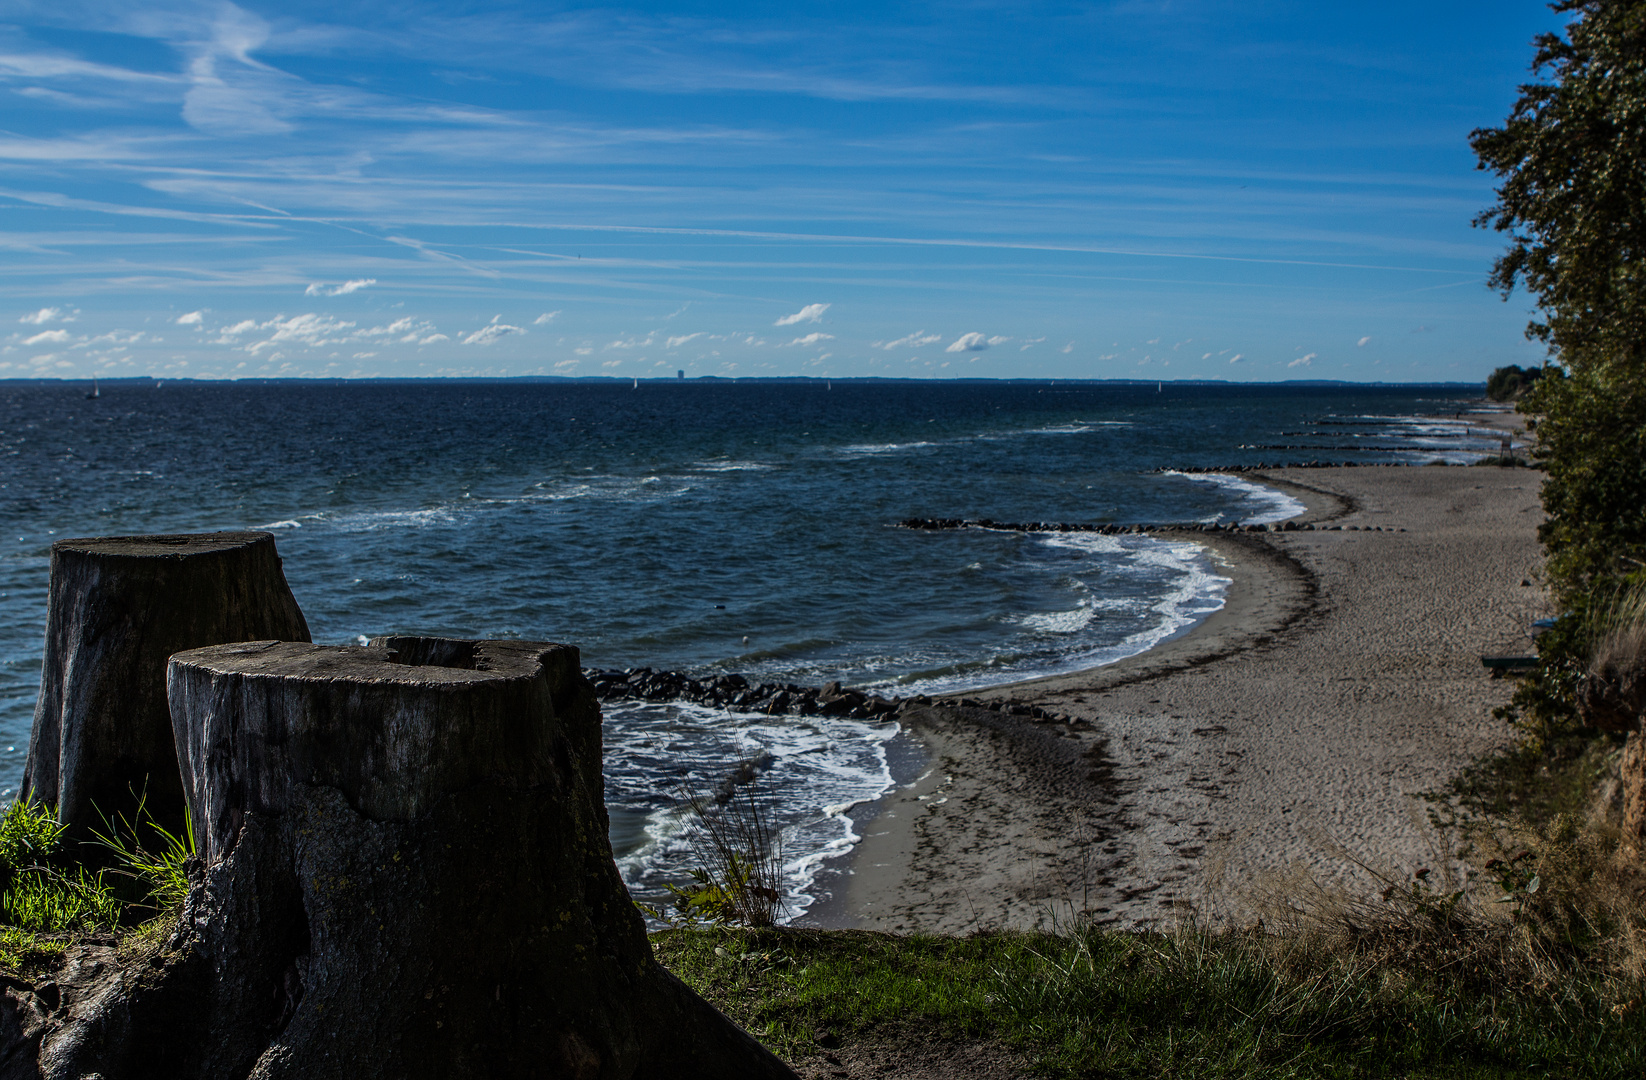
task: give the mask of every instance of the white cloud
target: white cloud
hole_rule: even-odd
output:
[[[553,365],[557,371],[568,371],[577,367],[580,361],[575,360],[566,360],[558,362]]]
[[[946,348],[946,352],[955,353],[970,351],[981,351],[989,347],[988,342],[983,334],[976,332],[971,332],[963,335]]]
[[[1242,362],[1244,358],[1243,354],[1237,354],[1229,359],[1228,363],[1233,364]]]
[[[820,322],[823,315],[832,305],[825,303],[815,303],[804,306],[799,312],[779,318],[774,322],[774,326],[786,326],[798,324],[804,322]]]
[[[582,346],[574,349],[574,354],[580,356],[587,356],[592,354],[594,348],[587,346]],[[570,363],[576,363],[574,361]]]
[[[552,322],[561,312],[557,310],[552,312],[548,312],[541,314],[534,320],[533,325],[543,325]]]
[[[670,337],[666,340],[666,346],[670,349],[675,349],[697,338],[705,336],[705,332],[697,332],[685,335]]]
[[[1312,360],[1316,357],[1317,353],[1309,353],[1290,362],[1287,366],[1290,368],[1301,366],[1312,366]]]
[[[60,329],[41,332],[23,340],[22,345],[30,346],[42,343],[63,343],[68,341],[71,336],[68,331]]]
[[[1369,335],[1360,338],[1357,342],[1357,347],[1363,347],[1369,343],[1373,338]]]
[[[991,346],[996,346],[1011,341],[1011,337],[996,335],[987,339],[987,344]]]
[[[45,307],[35,312],[23,315],[18,321],[23,324],[40,325],[57,320],[72,321],[72,317],[68,318],[62,318],[63,313],[61,309],[53,307]]]
[[[1067,354],[1072,352],[1074,348],[1075,342],[1069,341],[1061,350],[1062,353]]]
[[[940,341],[940,335],[936,334],[927,335],[924,331],[918,331],[898,339],[884,343],[876,342],[875,345],[889,351],[901,348],[917,348]]]
[[[513,334],[526,334],[523,328],[500,323],[500,315],[494,317],[491,323],[462,339],[462,345],[489,345],[500,338]]]
[[[183,325],[202,326],[203,322],[203,311],[197,310],[178,316],[173,322],[178,325]]]
[[[1042,343],[1047,339],[1044,337],[1035,338],[1025,339],[1023,344],[1020,347],[1020,351],[1026,351],[1037,344]]]
[[[811,346],[823,341],[834,340],[834,336],[826,333],[818,332],[814,332],[787,343],[791,346]]]
[[[225,337],[236,337],[257,328],[258,324],[253,320],[248,319],[228,327],[220,328],[219,333]]]
[[[420,339],[418,345],[427,345],[438,342],[451,340],[447,335],[436,333]]]
[[[341,284],[333,285],[322,283],[312,283],[305,289],[305,295],[331,297],[347,295],[376,284],[376,279],[368,278],[364,279],[351,279]]]
[[[278,316],[257,326],[258,330],[273,330],[272,335],[264,340],[245,346],[245,351],[255,355],[266,349],[285,343],[295,343],[314,348],[346,341],[348,336],[344,332],[354,327],[355,323],[310,313],[288,318]]]

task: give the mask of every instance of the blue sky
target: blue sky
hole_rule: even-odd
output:
[[[1503,301],[1483,285],[1502,238],[1469,222],[1493,197],[1465,142],[1471,128],[1502,122],[1527,71],[1532,35],[1560,24],[1540,2],[1364,3],[1195,2],[577,6],[546,3],[0,2],[0,377],[166,376],[687,375],[1462,380],[1542,357],[1522,336],[1529,300]]]

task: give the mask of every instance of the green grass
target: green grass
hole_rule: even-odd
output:
[[[72,857],[63,844],[64,828],[47,808],[21,800],[13,802],[0,817],[0,969],[34,975],[51,970],[76,936],[91,932],[144,933],[144,928],[180,905],[189,885],[185,865],[195,852],[192,831],[180,837],[166,832],[144,814],[141,802],[135,817],[141,828],[124,819],[108,825],[108,835],[97,840],[116,857],[114,867],[90,869]],[[147,845],[138,839],[146,833]]]
[[[6,928],[37,934],[59,934],[114,926],[123,907],[104,882],[101,873],[92,873],[65,858],[60,850],[63,826],[45,809],[21,800],[14,802],[0,819],[0,921]]]
[[[660,961],[779,1053],[793,1059],[817,1053],[817,1033],[829,1030],[845,1042],[988,1037],[1027,1053],[1039,1075],[1054,1077],[1494,1077],[1560,1075],[1633,1078],[1646,1074],[1646,1011],[1638,1007],[1640,987],[1577,974],[1555,984],[1495,979],[1492,969],[1434,962],[1392,963],[1387,955],[1307,937],[1187,929],[1169,934],[1086,931],[1065,935],[992,934],[960,938],[776,929],[665,930],[652,937]]]

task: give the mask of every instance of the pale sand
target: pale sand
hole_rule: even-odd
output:
[[[987,710],[936,709],[905,715],[907,732],[929,753],[924,777],[887,797],[853,856],[845,897],[825,921],[898,931],[961,932],[978,928],[1042,926],[1082,908],[1113,925],[1154,924],[1192,911],[1241,920],[1248,888],[1290,868],[1306,868],[1319,879],[1351,882],[1357,872],[1336,846],[1368,863],[1407,872],[1432,860],[1437,842],[1417,794],[1440,786],[1465,760],[1502,744],[1508,733],[1490,711],[1508,700],[1512,685],[1487,677],[1481,654],[1531,652],[1530,622],[1549,613],[1540,586],[1538,473],[1516,469],[1411,467],[1272,471],[1252,478],[1296,493],[1310,508],[1299,520],[1387,531],[1299,531],[1205,538],[1232,578],[1225,607],[1182,637],[1112,666],[971,694],[973,698],[1038,704],[1091,722],[1089,726],[1036,723]]]

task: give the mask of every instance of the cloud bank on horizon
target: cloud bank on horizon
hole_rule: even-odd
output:
[[[1501,122],[1526,74],[1532,35],[1560,25],[1540,1],[1433,7],[1399,2],[1346,12],[1290,1],[1254,11],[1212,2],[905,9],[848,2],[819,15],[666,4],[595,7],[359,2],[0,0],[0,210],[8,327],[0,324],[0,378],[117,376],[732,375],[1229,378],[1478,379],[1496,365],[1541,357],[1521,336],[1525,302],[1504,304],[1483,285],[1500,240],[1468,223],[1493,198],[1464,141],[1470,128]]]

